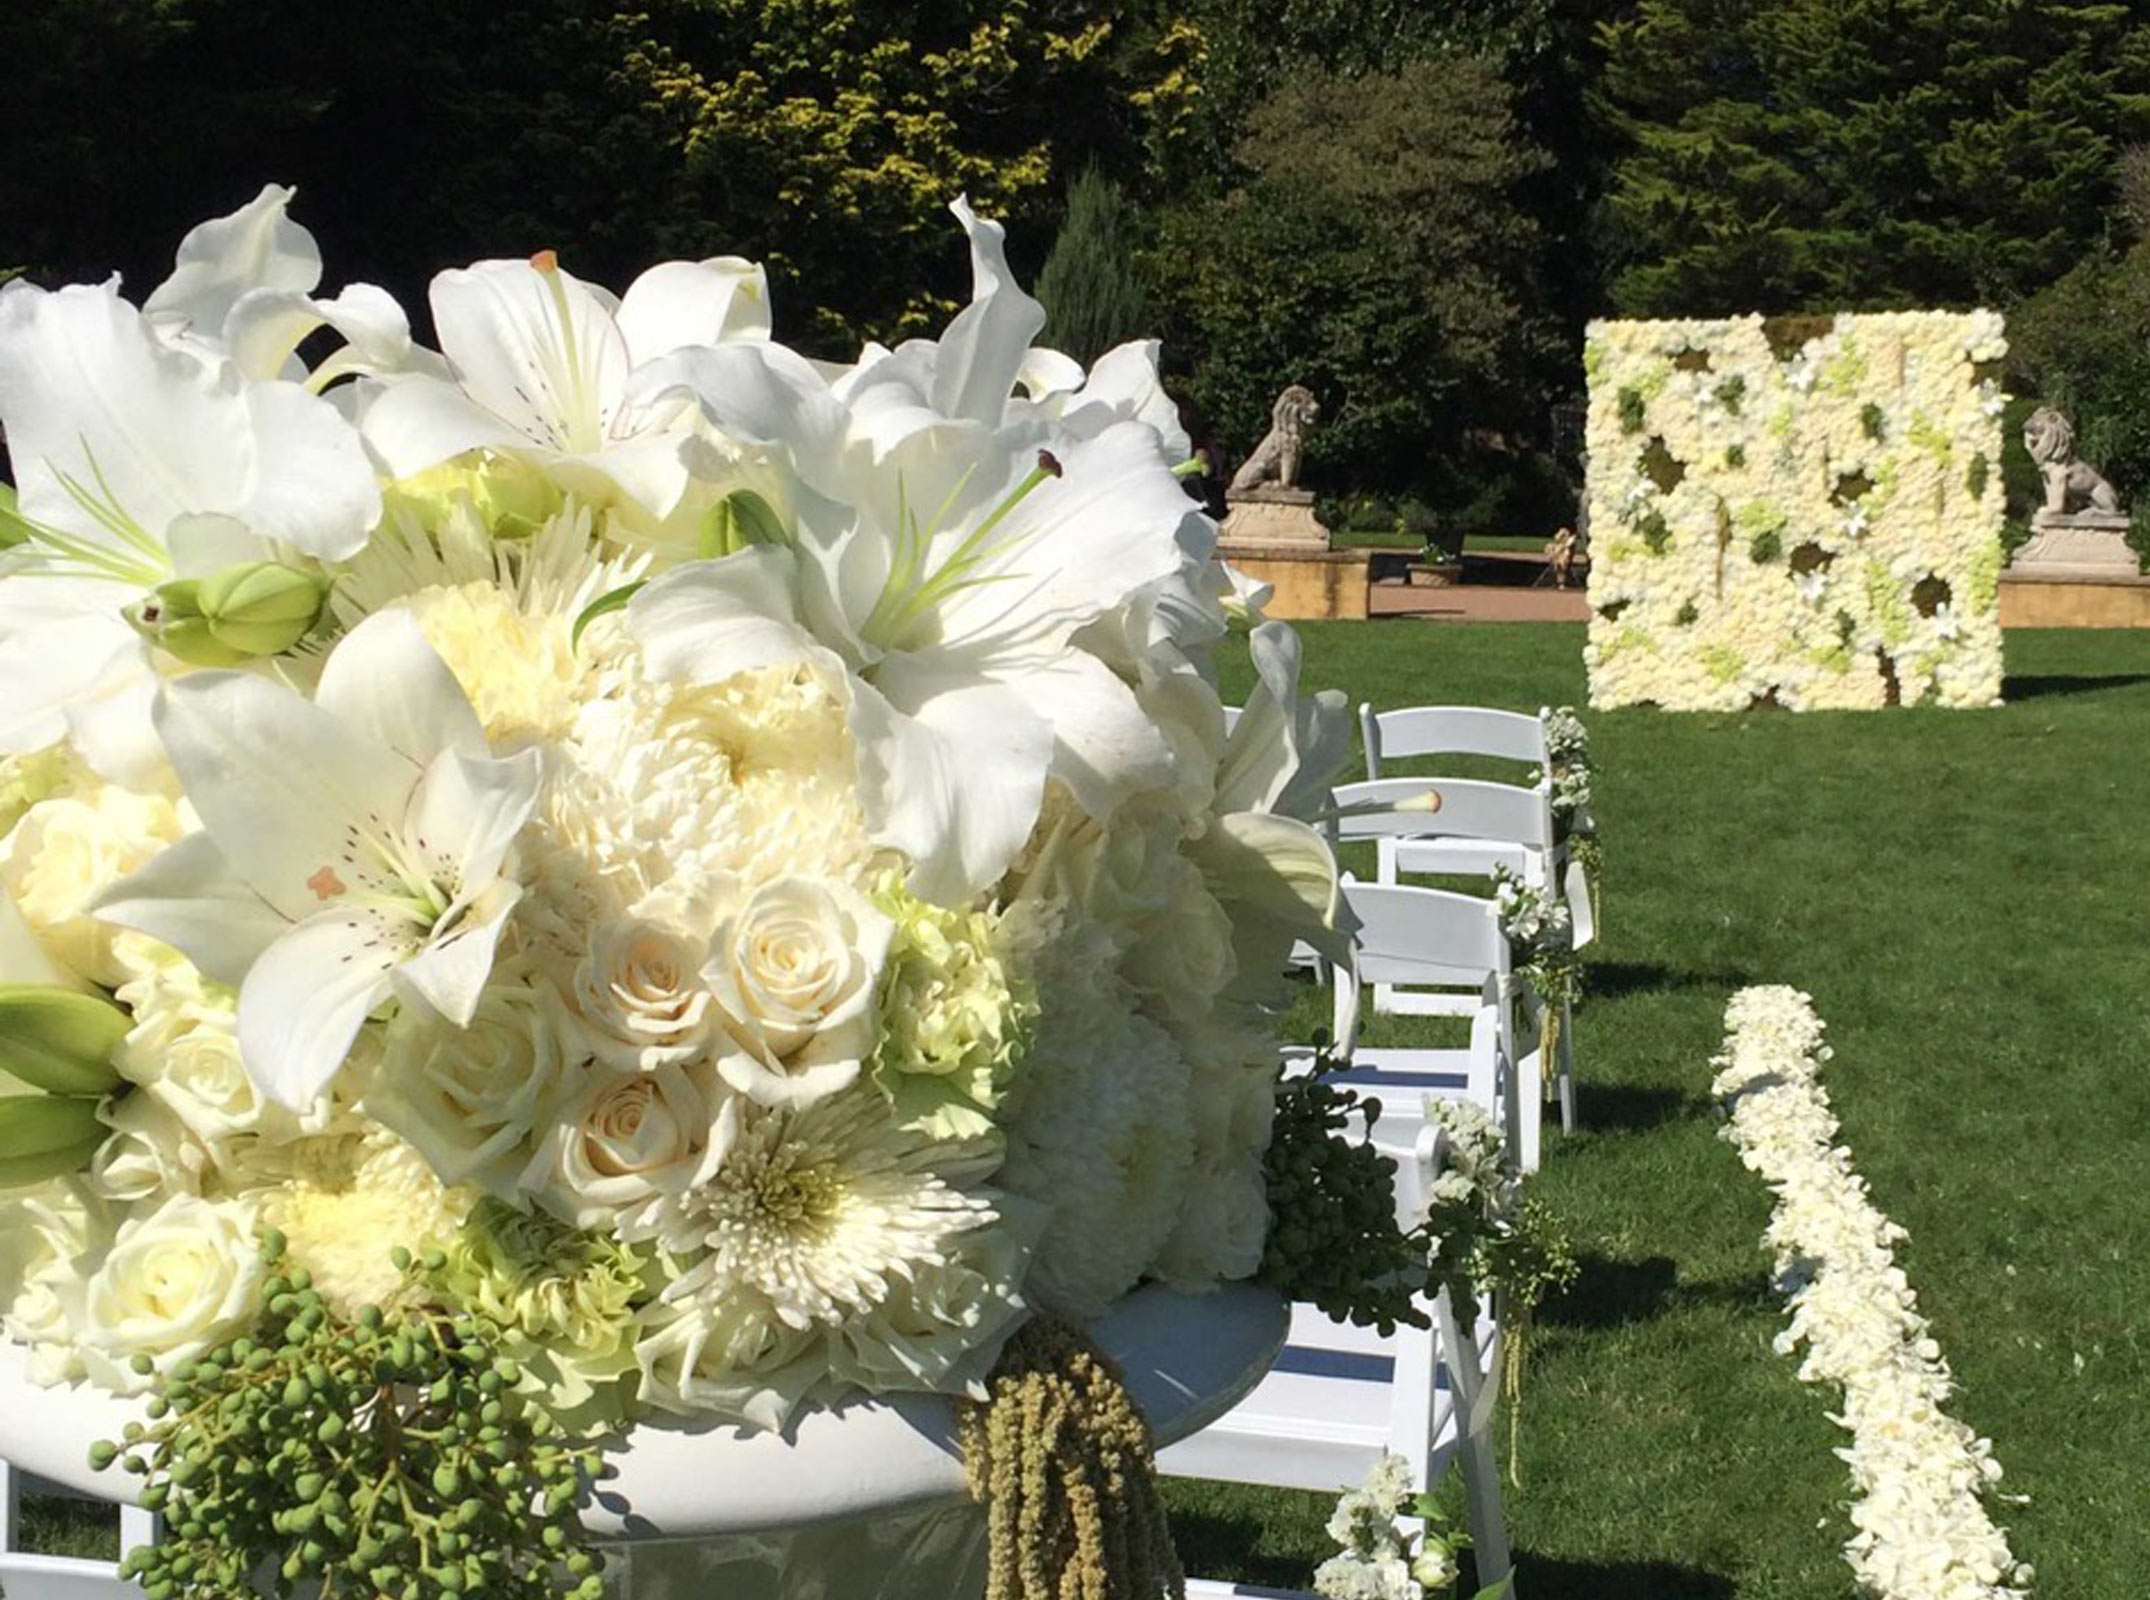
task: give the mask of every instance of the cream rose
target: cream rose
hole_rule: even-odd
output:
[[[579,1228],[612,1227],[629,1238],[642,1236],[653,1201],[702,1183],[720,1165],[736,1127],[736,1105],[706,1063],[661,1065],[643,1073],[584,1068],[584,1082],[552,1113],[550,1130],[523,1174],[520,1187],[535,1194],[548,1209]]]
[[[456,1027],[430,1012],[406,1009],[387,1029],[382,1064],[362,1109],[414,1145],[443,1184],[471,1183],[496,1196],[510,1199],[531,1159],[544,1113],[569,1088],[567,1072],[586,1061],[590,1048],[551,989],[541,985],[508,984],[488,987],[467,1027]]]
[[[784,876],[764,884],[716,932],[703,975],[740,1044],[718,1061],[726,1083],[762,1104],[796,1106],[822,1099],[854,1080],[875,1039],[875,994],[895,925],[847,884]]]
[[[93,1155],[88,1179],[102,1198],[124,1202],[142,1201],[158,1195],[199,1195],[205,1174],[213,1168],[212,1152],[171,1107],[152,1095],[138,1092],[119,1099],[103,1117],[113,1131]]]
[[[703,955],[696,945],[667,925],[642,918],[624,918],[598,927],[574,976],[573,996],[600,1057],[621,1068],[645,1068],[698,1055],[708,1037],[710,996],[698,971]]]
[[[76,975],[110,989],[129,976],[112,952],[118,929],[91,919],[87,908],[99,893],[156,855],[183,832],[180,814],[171,800],[105,784],[78,798],[54,798],[32,806],[0,845],[0,883],[14,899],[48,956]]]
[[[256,1312],[263,1273],[251,1204],[213,1201],[181,1195],[169,1199],[151,1215],[128,1222],[86,1288],[80,1340],[85,1365],[94,1380],[122,1394],[146,1389],[150,1379],[132,1370],[132,1358],[146,1354],[161,1373],[240,1330]]]

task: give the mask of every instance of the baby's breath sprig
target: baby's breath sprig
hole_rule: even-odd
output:
[[[516,1396],[517,1365],[496,1351],[481,1323],[431,1307],[366,1308],[348,1323],[331,1312],[303,1269],[282,1267],[283,1239],[272,1232],[265,1240],[265,1309],[256,1329],[172,1369],[148,1404],[150,1423],[128,1423],[120,1443],[98,1442],[89,1453],[94,1470],[118,1464],[147,1480],[141,1504],[163,1516],[167,1538],[128,1553],[121,1570],[152,1600],[252,1600],[265,1590],[288,1597],[303,1583],[321,1600],[451,1600],[465,1595],[494,1600],[600,1600],[599,1563],[576,1512],[597,1461],[594,1449],[543,1435]],[[407,1272],[440,1268],[398,1250],[397,1266]]]

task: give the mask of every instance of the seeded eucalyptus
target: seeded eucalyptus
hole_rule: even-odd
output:
[[[265,1311],[255,1331],[174,1368],[149,1403],[150,1424],[129,1424],[120,1443],[100,1442],[90,1452],[94,1470],[118,1464],[148,1480],[141,1502],[166,1520],[166,1541],[130,1552],[121,1568],[153,1600],[252,1600],[264,1590],[290,1597],[303,1582],[322,1600],[431,1600],[466,1595],[492,1600],[600,1600],[599,1563],[576,1514],[596,1452],[541,1434],[513,1392],[519,1373],[474,1320],[427,1308],[388,1312],[369,1306],[348,1323],[331,1314],[303,1269],[282,1270],[283,1240],[268,1236]]]

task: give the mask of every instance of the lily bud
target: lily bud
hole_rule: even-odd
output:
[[[703,517],[699,553],[705,559],[729,556],[754,545],[790,545],[791,535],[767,500],[751,490],[738,490],[721,501]]]
[[[326,599],[326,586],[315,576],[272,562],[250,562],[228,567],[205,579],[183,579],[165,583],[127,611],[128,621],[163,649],[194,666],[230,667],[290,649],[318,624]]]
[[[30,1094],[0,1098],[0,1188],[24,1186],[83,1171],[110,1131],[97,1117],[98,1102],[92,1098]]]
[[[528,538],[563,508],[564,496],[540,471],[512,457],[480,451],[396,481],[387,496],[394,507],[411,512],[428,531],[437,531],[456,505],[468,504],[492,538],[508,541]]]
[[[95,1096],[108,1092],[121,1081],[111,1059],[132,1025],[127,1011],[97,996],[48,984],[0,983],[0,1073],[52,1095]]]

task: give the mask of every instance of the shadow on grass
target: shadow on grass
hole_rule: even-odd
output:
[[[1610,961],[1585,963],[1585,1004],[1593,998],[1614,999],[1636,994],[1695,989],[1720,990],[1727,994],[1755,981],[1746,973],[1677,970],[1655,963]]]
[[[1645,1132],[1685,1118],[1707,1116],[1710,1103],[1673,1089],[1613,1084],[1601,1085],[1585,1081],[1578,1088],[1578,1132]]]
[[[1773,1304],[1768,1276],[1761,1272],[1726,1280],[1681,1282],[1676,1261],[1665,1255],[1627,1261],[1587,1251],[1578,1254],[1578,1277],[1565,1293],[1547,1300],[1535,1316],[1541,1325],[1581,1330],[1601,1330],[1651,1321],[1673,1309],[1702,1305],[1729,1305],[1767,1309]]]
[[[1516,1589],[1531,1600],[1729,1600],[1737,1591],[1729,1575],[1664,1562],[1642,1561],[1585,1562],[1518,1554],[1516,1560]]]
[[[2096,676],[2080,675],[2008,676],[2003,681],[2003,701],[2009,703],[2058,696],[2073,696],[2128,687],[2150,682],[2150,673],[2122,673]]]

